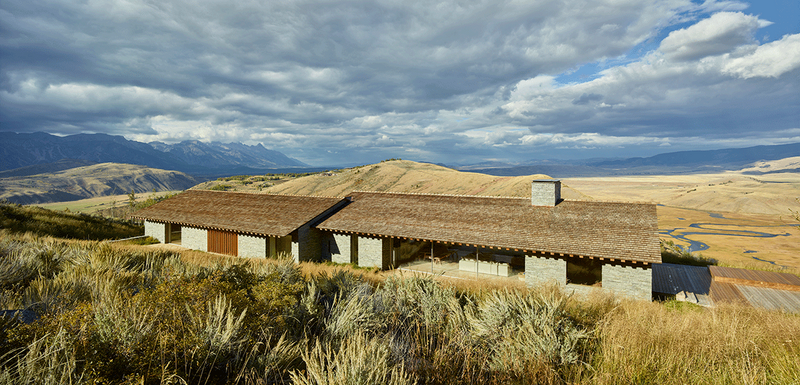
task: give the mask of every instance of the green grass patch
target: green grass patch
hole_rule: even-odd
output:
[[[673,241],[667,241],[661,240],[661,255],[663,263],[668,263],[697,266],[704,266],[717,265],[718,261],[713,258],[705,257],[699,253],[694,253],[683,250],[680,246],[675,245]]]

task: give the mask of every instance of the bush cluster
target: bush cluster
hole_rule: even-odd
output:
[[[265,260],[226,258],[194,252],[191,257],[137,246],[14,235],[2,230],[0,240],[0,308],[20,311],[0,321],[0,384],[52,383],[137,384],[197,383],[202,384],[482,384],[651,383],[790,383],[800,377],[800,316],[735,307],[706,310],[644,302],[627,302],[602,294],[578,300],[556,288],[488,290],[466,289],[427,278],[390,276],[381,281],[369,281],[339,267],[316,265],[317,272],[308,275],[288,258]],[[36,315],[22,323],[24,311]]]

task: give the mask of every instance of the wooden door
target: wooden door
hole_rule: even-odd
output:
[[[218,230],[208,230],[208,239],[207,250],[210,252],[225,254],[234,256],[238,256],[238,238],[236,233]]]

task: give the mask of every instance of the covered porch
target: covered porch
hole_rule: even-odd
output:
[[[468,279],[496,278],[520,280],[524,281],[525,261],[525,256],[522,251],[517,250],[483,247],[476,245],[472,245],[422,240],[395,238],[393,242],[391,267],[403,271],[408,271]]]

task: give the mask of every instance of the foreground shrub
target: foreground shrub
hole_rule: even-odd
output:
[[[9,351],[0,358],[3,362],[0,368],[0,384],[19,385],[49,385],[76,384],[82,382],[82,375],[78,368],[74,351],[72,346],[74,342],[72,337],[61,329],[53,334],[48,334],[31,342],[27,347]]]
[[[403,370],[402,365],[397,365],[392,358],[391,350],[381,338],[369,338],[356,332],[340,344],[331,345],[323,343],[318,343],[308,351],[302,354],[307,369],[303,372],[294,371],[291,375],[294,385],[329,385],[374,384],[401,385],[417,383]]]

